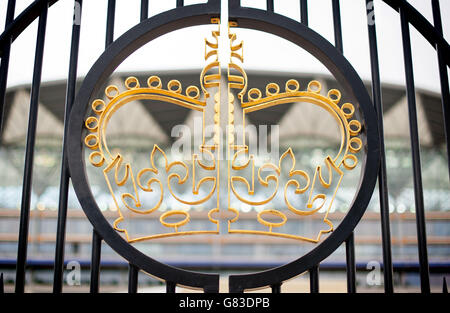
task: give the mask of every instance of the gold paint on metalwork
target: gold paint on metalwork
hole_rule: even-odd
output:
[[[84,139],[85,146],[93,151],[89,156],[90,163],[96,167],[103,167],[103,174],[119,215],[112,225],[118,232],[123,232],[129,243],[164,237],[198,234],[219,234],[219,220],[212,216],[221,212],[219,200],[220,188],[220,166],[222,138],[221,131],[221,72],[218,53],[220,30],[212,31],[212,40],[206,39],[204,57],[207,62],[200,74],[200,88],[192,85],[183,90],[180,80],[170,80],[164,90],[162,80],[157,76],[149,76],[146,86],[141,86],[139,80],[132,76],[125,80],[126,91],[120,91],[117,86],[111,85],[105,89],[106,102],[101,99],[94,100],[91,105],[94,115],[86,118],[85,125],[88,132]],[[227,211],[233,216],[228,222],[228,233],[267,235],[317,243],[323,234],[333,231],[333,225],[327,217],[346,171],[354,169],[358,163],[356,155],[363,147],[363,141],[357,137],[363,128],[360,122],[354,118],[355,108],[351,103],[339,104],[342,96],[340,90],[330,89],[325,97],[321,94],[322,86],[319,81],[311,81],[303,91],[296,79],[287,80],[282,91],[279,84],[271,82],[266,85],[264,97],[262,91],[256,88],[248,89],[248,77],[242,66],[244,61],[243,42],[237,42],[237,36],[229,30],[238,24],[229,21],[228,34],[230,53],[227,75],[227,109],[223,117],[227,118],[227,138],[224,142],[227,155],[227,174],[228,202]],[[276,160],[272,160],[257,167],[254,155],[249,152],[244,131],[242,135],[242,144],[237,144],[235,128],[235,98],[231,89],[236,90],[242,113],[242,124],[245,129],[246,114],[289,103],[304,102],[314,104],[329,113],[338,124],[341,137],[339,150],[335,156],[327,155],[321,165],[317,165],[311,179],[308,173],[297,168],[295,153],[290,147]],[[202,131],[203,137],[199,150],[201,155],[193,153],[191,165],[181,161],[169,162],[164,150],[155,144],[150,155],[150,165],[134,174],[131,164],[126,162],[120,153],[112,154],[108,147],[106,129],[109,121],[116,111],[134,100],[156,100],[181,106],[202,113],[203,119]],[[160,208],[164,200],[164,189],[180,204],[192,206],[203,204],[215,195],[217,199],[216,207],[208,210],[208,220],[216,226],[214,230],[183,231],[183,226],[190,224],[190,215],[187,211],[172,209],[162,214],[159,219],[160,224],[171,230],[167,232],[135,238],[130,237],[127,230],[119,225],[125,219],[124,210],[140,214],[152,214]],[[233,229],[232,225],[240,219],[239,210],[231,206],[231,195],[246,205],[262,206],[271,202],[279,191],[284,193],[284,201],[287,209],[295,215],[308,216],[324,211],[323,221],[327,226],[314,237],[295,235],[283,232],[283,227],[288,221],[288,216],[279,209],[261,209],[255,219],[268,230]],[[212,98],[214,130],[213,145],[205,145],[205,110],[211,89],[216,88]],[[211,187],[200,200],[187,200],[177,195],[172,186],[186,184],[192,178],[192,195],[198,195],[201,188],[208,182]],[[154,193],[156,202],[153,206],[144,208],[139,196],[140,192]],[[303,207],[295,206],[291,195],[305,195],[307,202]],[[286,183],[281,183],[282,162],[290,162]],[[266,190],[264,199],[255,198],[256,183]],[[124,187],[128,184],[132,192],[124,192],[116,197],[113,187]],[[329,189],[336,185],[331,197],[316,191],[318,187]],[[177,222],[167,222],[168,218],[175,215],[184,215],[183,219]],[[208,171],[212,174],[199,179],[199,169]],[[281,218],[280,222],[268,221],[267,216]],[[239,171],[249,171],[250,178],[244,177]],[[219,20],[215,18],[210,21],[219,25]],[[161,180],[161,174],[168,175],[166,180]],[[237,183],[245,188],[239,189]],[[160,166],[156,166],[157,157]]]
[[[191,98],[196,100],[199,99],[200,95],[200,91],[198,87],[196,86],[189,86],[186,90],[186,96],[190,97]],[[194,96],[193,94],[194,92]]]
[[[99,115],[103,112],[106,106],[106,105],[103,100],[99,99],[95,100],[94,100],[92,104],[92,108],[95,113]]]
[[[94,151],[89,155],[89,159],[90,163],[96,167],[101,167],[104,163],[105,159],[103,155],[99,152],[98,151]],[[94,159],[98,158],[98,160],[97,161]]]
[[[177,210],[175,211],[170,211],[165,213],[160,216],[160,220],[161,224],[167,227],[173,227],[175,230],[175,232],[178,232],[178,227],[182,226],[186,224],[190,221],[190,217],[188,213],[184,211]],[[185,217],[184,219],[178,222],[173,223],[169,223],[164,220],[170,216],[174,216],[172,215],[184,215]]]
[[[353,116],[355,110],[353,105],[350,103],[345,103],[341,106],[341,110],[346,119],[351,119]]]
[[[98,122],[97,118],[90,116],[92,117],[88,117],[85,122],[85,127],[91,131],[94,132],[96,132],[98,128]],[[95,125],[92,125],[93,124]]]
[[[135,77],[128,77],[125,81],[125,85],[127,89],[141,88],[140,87],[140,85],[138,79]]]
[[[257,220],[262,224],[269,227],[269,232],[272,232],[272,228],[275,227],[280,227],[284,225],[287,221],[287,218],[285,214],[277,210],[271,209],[270,210],[266,210],[262,211],[257,214]],[[265,220],[261,216],[265,214],[269,214],[273,216],[279,217],[283,220],[280,222],[276,223]]]
[[[161,79],[157,76],[152,76],[148,78],[147,83],[148,87],[154,89],[161,89],[162,85]]]
[[[295,92],[299,90],[300,86],[300,85],[297,80],[293,79],[291,79],[286,82],[285,87],[286,92]],[[295,88],[290,88],[293,86]]]

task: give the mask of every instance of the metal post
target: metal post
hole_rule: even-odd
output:
[[[304,25],[308,26],[308,1],[306,0],[300,0],[300,7],[301,19],[301,23],[306,24]]]
[[[23,294],[25,286],[25,272],[27,253],[29,226],[30,205],[32,188],[32,180],[34,153],[36,134],[37,121],[42,68],[46,27],[48,8],[47,3],[42,6],[39,19],[33,76],[31,92],[31,96],[29,116],[26,147],[24,172],[23,177],[23,183],[21,207],[19,233],[17,258],[16,281],[15,291]]]
[[[55,260],[53,292],[58,293],[62,292],[64,255],[66,230],[67,210],[67,206],[69,187],[69,173],[66,152],[68,125],[69,116],[75,97],[76,82],[80,32],[80,21],[74,21],[72,28],[71,55],[70,53],[69,73],[66,91],[64,126],[64,133],[62,155],[60,186],[59,203],[56,239]],[[77,14],[80,19],[81,17],[82,0],[74,0],[74,14]]]
[[[173,282],[168,282],[167,280],[166,285],[166,293],[175,293],[176,291],[176,284]]]
[[[380,164],[378,176],[381,224],[382,238],[384,285],[385,293],[393,293],[393,271],[392,260],[391,239],[389,213],[389,202],[387,182],[386,157],[385,152],[384,133],[383,112],[379,64],[377,41],[373,0],[366,0],[367,10],[368,26],[369,42],[371,61],[372,85],[372,96],[376,113],[377,111],[380,143]]]
[[[339,0],[332,0],[333,19],[334,27],[335,46],[341,53],[343,52],[342,31],[341,21],[340,8],[340,4]]]
[[[443,293],[446,294],[448,293],[448,289],[446,279],[444,276],[443,281]]]
[[[355,257],[354,238],[354,234],[352,231],[352,233],[346,241],[346,261],[347,283],[347,292],[350,293],[356,293],[356,270]]]
[[[281,283],[277,283],[279,284],[275,284],[271,286],[272,292],[273,293],[281,293]]]
[[[316,265],[309,270],[310,278],[310,292],[313,293],[319,293],[319,267],[320,266]]]
[[[354,233],[352,232],[350,236],[346,239],[345,243],[346,251],[346,259],[347,289],[349,293],[356,293],[356,272],[354,238]],[[335,46],[337,50],[343,54],[343,45],[342,30],[340,10],[340,5],[339,0],[332,0],[333,20],[335,40]]]
[[[272,0],[266,0],[266,7],[267,11],[272,12],[274,12],[274,1]]]
[[[98,293],[99,289],[100,262],[101,258],[101,247],[102,239],[100,235],[99,235],[94,228],[92,239],[91,265],[91,272],[90,293]],[[106,28],[105,45],[105,49],[113,42],[114,38],[114,28],[115,14],[115,10],[116,0],[108,0],[107,17]]]
[[[128,293],[137,293],[138,281],[138,276],[139,270],[137,267],[130,263],[129,266],[128,288]]]
[[[91,266],[90,292],[93,293],[98,293],[99,291],[100,264],[101,254],[101,249],[102,239],[98,233],[94,230],[93,232],[92,243]]]
[[[107,16],[106,33],[105,46],[105,50],[114,40],[114,33],[115,15],[115,11],[116,1],[114,0],[108,0]]]
[[[3,53],[1,58],[0,73],[0,143],[1,141],[3,126],[3,119],[5,107],[5,98],[6,94],[7,78],[8,74],[10,53],[11,43],[11,37],[9,43],[4,46]],[[14,18],[15,6],[16,0],[9,0],[8,2],[7,13],[6,15],[5,30],[12,22]]]
[[[413,71],[409,23],[406,13],[402,7],[400,7],[400,13],[402,34],[403,48],[405,67],[405,74],[407,94],[410,132],[412,159],[413,166],[414,186],[418,243],[421,282],[421,291],[424,293],[430,293],[429,270],[426,237],[423,191],[421,170],[420,151],[420,145],[418,131],[416,104],[414,78]]]
[[[149,3],[148,0],[141,0],[141,9],[140,20],[141,22],[146,19],[148,18]]]

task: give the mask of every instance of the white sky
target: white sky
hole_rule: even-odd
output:
[[[153,41],[136,52],[119,67],[117,71],[151,71],[199,68],[203,67],[204,37],[208,35],[214,26],[200,26],[170,33]],[[296,45],[274,36],[250,30],[237,29],[238,38],[244,39],[245,69],[268,70],[305,73],[329,73],[320,63]],[[73,0],[59,0],[49,11],[42,81],[66,79],[69,61],[73,6]],[[404,84],[404,69],[399,15],[380,0],[375,1],[381,76],[383,83]],[[341,0],[344,51],[345,55],[363,79],[371,80],[370,65],[365,7],[365,0]],[[84,76],[103,51],[105,39],[107,0],[84,0],[83,8],[78,76]],[[32,79],[37,20],[13,43],[8,83],[8,87],[30,83]],[[414,62],[414,73],[417,87],[438,92],[440,91],[436,52],[415,29],[411,27],[412,47]],[[333,43],[334,39],[332,20],[331,0],[309,0],[310,27]],[[140,0],[117,0],[116,11],[115,39],[139,22],[140,8]],[[275,0],[275,12],[300,20],[299,0]],[[150,16],[174,7],[177,0],[150,0]],[[441,1],[441,6],[445,37],[450,40],[450,1]],[[419,0],[409,1],[432,23],[431,1]],[[0,4],[0,31],[3,31],[7,2],[3,0]],[[243,5],[265,8],[265,0],[242,0]],[[30,4],[32,0],[17,0],[16,12],[20,12]],[[184,0],[186,4],[206,1]]]

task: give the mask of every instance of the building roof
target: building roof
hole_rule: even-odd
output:
[[[171,140],[171,130],[175,125],[191,123],[190,110],[174,105],[163,105],[157,101],[142,100],[137,103],[135,110],[119,111],[111,121],[110,135],[114,136],[119,128],[122,134],[153,137],[159,143],[166,143]],[[334,141],[339,139],[329,131],[330,121],[323,115],[316,115],[314,107],[287,104],[255,112],[248,115],[248,121],[255,125],[265,124],[269,125],[280,124],[280,137],[306,136]],[[66,85],[65,81],[43,83],[40,93],[37,135],[47,137],[61,138],[63,133],[65,93]],[[7,89],[4,129],[1,138],[2,144],[25,143],[28,119],[28,110],[30,99],[30,86],[25,85]],[[425,91],[418,90],[416,94],[418,121],[421,145],[431,147],[439,147],[445,142],[440,95]],[[401,86],[385,85],[382,90],[384,117],[384,129],[386,138],[405,140],[409,138],[409,126],[405,88]],[[270,82],[276,82],[282,87],[287,80],[294,78],[300,82],[301,88],[306,88],[308,82],[315,79],[320,81],[323,86],[322,91],[340,87],[332,77],[323,76],[301,75],[289,75],[281,73],[255,72],[248,72],[250,83],[249,88],[257,87],[263,90],[266,84]],[[199,85],[198,78],[199,71],[189,71],[175,72],[169,71],[158,74],[165,83],[175,78],[182,82],[183,86],[194,85]],[[129,76],[125,73],[113,74],[109,82],[118,86],[121,90],[125,89],[122,82]],[[147,80],[151,73],[139,73],[136,77],[143,82]],[[367,82],[366,86],[370,94],[371,86]],[[81,82],[81,78],[78,82],[78,88]],[[300,123],[305,126],[299,128]]]

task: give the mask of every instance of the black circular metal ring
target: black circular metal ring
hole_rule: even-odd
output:
[[[209,24],[211,17],[218,15],[217,8],[199,5],[194,5],[170,11],[142,22],[127,32],[110,45],[93,66],[86,77],[80,89],[70,116],[68,146],[68,159],[73,185],[82,207],[97,232],[116,252],[141,269],[164,280],[211,291],[218,291],[218,275],[198,273],[178,269],[159,262],[144,254],[129,244],[115,231],[102,214],[89,187],[85,166],[82,139],[84,119],[90,102],[104,82],[121,62],[140,47],[154,39],[171,31],[194,25]],[[356,196],[347,215],[333,233],[311,252],[290,263],[274,269],[253,274],[230,276],[230,291],[241,291],[245,289],[267,286],[292,278],[319,263],[337,249],[351,233],[363,215],[371,197],[376,183],[379,159],[378,129],[375,112],[368,94],[360,78],[346,59],[325,39],[305,26],[288,18],[254,9],[230,10],[230,16],[238,22],[239,26],[268,32],[289,40],[308,51],[324,64],[354,99],[364,127],[365,137],[365,155],[362,165],[362,175]]]

